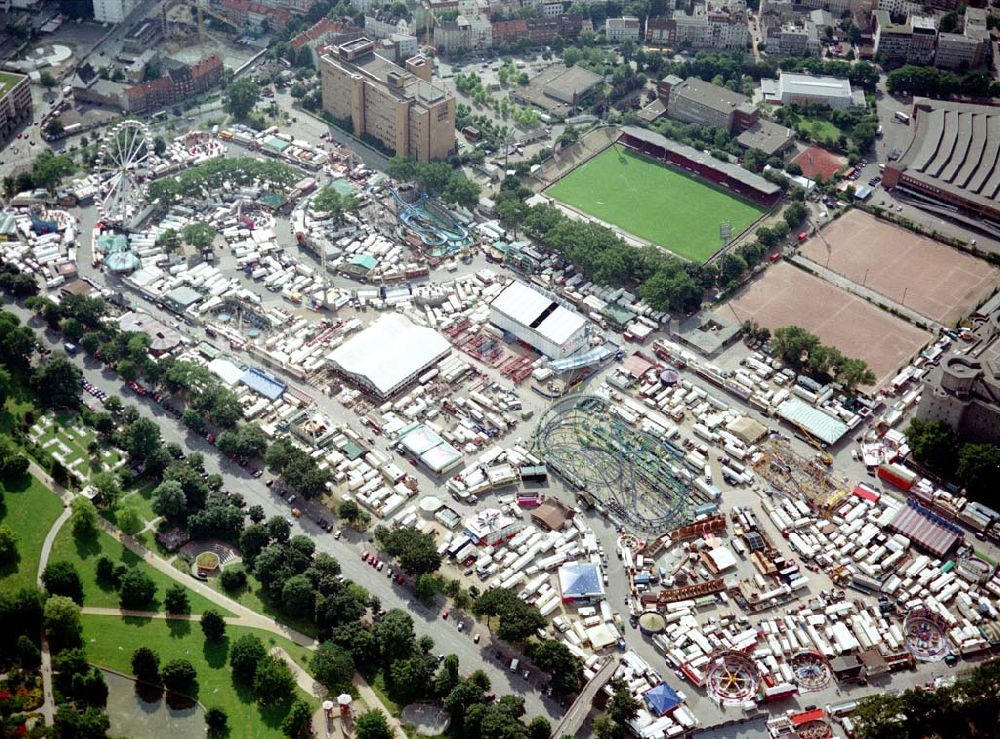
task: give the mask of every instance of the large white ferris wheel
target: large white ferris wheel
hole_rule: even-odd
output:
[[[144,187],[142,183],[147,173],[148,165],[147,160],[152,156],[152,137],[147,126],[139,121],[129,120],[116,125],[109,133],[100,149],[99,160],[99,170],[102,174],[102,197],[100,209],[103,218],[111,223],[124,224],[134,216],[141,207]]]

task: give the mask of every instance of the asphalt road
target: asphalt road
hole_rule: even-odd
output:
[[[456,614],[447,620],[440,619],[440,608],[429,610],[413,598],[410,592],[392,583],[384,573],[378,573],[359,558],[367,543],[361,536],[347,531],[339,542],[312,521],[304,517],[292,520],[292,534],[306,534],[315,540],[318,551],[327,552],[338,559],[346,577],[360,584],[380,600],[384,609],[398,608],[411,613],[418,636],[429,635],[434,639],[436,653],[458,655],[464,673],[482,668],[490,678],[493,692],[498,695],[517,694],[524,698],[528,717],[543,715],[557,721],[562,712],[557,702],[544,697],[538,690],[532,690],[526,681],[505,669],[509,660],[499,661],[493,653],[503,645],[494,645],[487,630],[468,617],[463,632],[457,630]],[[149,418],[159,425],[164,443],[176,442],[187,452],[204,453],[206,472],[221,474],[225,489],[241,493],[250,505],[261,504],[267,517],[275,516],[290,517],[290,507],[265,485],[265,478],[255,479],[245,470],[222,456],[201,437],[191,433],[150,399],[139,397],[127,390],[116,374],[103,368],[101,364],[80,354],[72,359],[84,372],[87,379],[106,392],[120,396],[124,402],[135,405],[142,416]],[[4,308],[16,314],[52,347],[61,347],[61,337],[54,332],[46,330],[44,324],[28,310],[19,305],[7,304]],[[474,644],[472,637],[478,631],[483,635],[479,645]]]

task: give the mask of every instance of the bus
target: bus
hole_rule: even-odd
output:
[[[894,112],[894,117],[901,122],[905,124],[908,124],[910,120],[909,114],[900,111]]]

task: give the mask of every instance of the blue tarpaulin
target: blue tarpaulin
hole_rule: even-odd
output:
[[[259,394],[271,400],[275,400],[281,397],[286,388],[285,384],[273,376],[258,369],[250,369],[240,378],[240,382],[249,387]]]
[[[682,702],[682,700],[675,690],[665,683],[661,684],[646,692],[643,697],[651,713],[656,716],[662,716],[677,708]]]

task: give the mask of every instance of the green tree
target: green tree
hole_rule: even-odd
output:
[[[182,239],[193,247],[199,250],[204,250],[211,247],[215,237],[216,233],[215,229],[209,224],[201,222],[192,222],[184,227],[181,233]]]
[[[361,714],[357,718],[355,724],[355,732],[357,739],[392,739],[393,735],[385,715],[379,709],[374,709]]]
[[[223,98],[224,110],[238,120],[245,120],[260,98],[260,89],[257,83],[247,76],[231,83],[226,87]]]
[[[959,451],[958,470],[958,478],[965,487],[971,497],[987,502],[987,504],[996,505],[996,494],[1000,487],[1000,446],[983,443],[965,443]]]
[[[106,509],[111,509],[115,507],[122,494],[121,484],[119,478],[115,473],[108,471],[101,471],[92,476],[91,480],[91,484],[97,491],[97,500],[99,505]]]
[[[505,641],[519,642],[525,640],[545,625],[545,620],[536,607],[521,600],[515,591],[508,588],[497,588],[481,595],[473,604],[473,612],[477,615],[486,617],[488,626],[492,618],[500,619],[496,634]]]
[[[71,510],[70,523],[74,536],[79,539],[94,539],[98,532],[98,518],[96,509],[92,502],[86,498],[78,496],[72,499],[70,505]]]
[[[4,524],[0,524],[0,565],[8,566],[17,563],[20,557],[17,547],[18,537],[8,525]]]
[[[253,685],[255,697],[263,705],[287,704],[293,698],[295,689],[295,679],[287,664],[283,659],[276,657],[267,657],[259,662],[256,669]]]
[[[42,574],[42,580],[46,590],[50,594],[68,597],[78,604],[83,605],[83,588],[80,576],[73,564],[64,560],[49,562]],[[2,538],[2,527],[0,527],[0,538]]]
[[[129,536],[133,536],[138,533],[144,528],[145,524],[137,505],[130,502],[125,502],[115,510],[115,520],[118,527],[123,533]]]
[[[311,204],[314,210],[328,216],[335,225],[342,225],[346,220],[346,214],[357,212],[359,205],[356,198],[352,195],[343,195],[331,186],[326,186],[316,195]]]
[[[563,642],[549,639],[530,643],[527,650],[528,655],[538,667],[551,675],[551,685],[554,693],[562,695],[575,693],[579,691],[583,684],[583,666],[580,660],[572,654]]]
[[[212,642],[220,640],[225,633],[226,625],[224,618],[218,611],[209,609],[202,614],[200,621],[201,628],[207,641]]]
[[[550,722],[545,718],[541,716],[535,716],[528,725],[528,739],[547,739],[551,736],[552,728]]]
[[[191,614],[190,602],[187,590],[181,585],[177,584],[168,588],[165,593],[164,600],[164,606],[167,613],[177,615]]]
[[[312,710],[307,702],[300,700],[296,700],[292,704],[281,725],[282,730],[285,736],[295,738],[299,737],[312,736],[311,724],[312,718]]]
[[[303,574],[291,577],[283,583],[281,600],[283,610],[289,615],[295,618],[304,618],[312,614],[315,604],[315,595],[313,585],[308,577]]]
[[[38,396],[47,407],[56,407],[75,408],[79,406],[82,380],[82,370],[63,356],[56,356],[37,369],[32,375],[31,384]]]
[[[332,694],[343,692],[349,689],[355,670],[354,663],[350,653],[330,640],[322,644],[312,656],[310,664],[313,676]]]
[[[422,533],[411,527],[400,528],[391,530],[385,527],[378,527],[375,532],[376,540],[386,553],[398,560],[402,568],[407,574],[414,575],[430,573],[439,569],[441,562],[441,556],[438,552],[436,543],[430,535]]]
[[[145,646],[136,649],[133,653],[131,660],[131,666],[133,674],[140,680],[153,684],[157,684],[160,679],[159,671],[160,663],[159,657],[153,650]]]
[[[16,650],[18,661],[22,669],[29,670],[37,669],[41,664],[41,653],[37,645],[29,638],[23,634],[18,637],[16,644]]]
[[[915,417],[906,430],[907,442],[916,460],[945,476],[953,474],[957,466],[957,458],[958,448],[954,432],[947,424],[941,421],[925,421]]]
[[[240,636],[231,644],[229,652],[229,660],[232,671],[235,678],[247,684],[252,684],[258,666],[267,656],[267,651],[263,643],[257,636],[250,634],[245,634]]]
[[[121,579],[119,591],[120,604],[123,609],[136,610],[147,610],[156,595],[156,585],[150,576],[141,569],[134,567],[129,569]]]
[[[789,228],[794,229],[799,226],[808,214],[808,208],[802,203],[794,200],[785,210],[783,217]]]
[[[190,696],[194,695],[197,690],[197,673],[192,663],[188,659],[178,658],[170,661],[163,665],[160,673],[163,685],[169,691]]]
[[[425,573],[418,576],[415,583],[414,593],[423,603],[428,605],[432,603],[440,588],[438,581],[434,576]]]
[[[205,719],[209,732],[209,736],[226,736],[228,733],[228,716],[224,710],[218,707],[210,707],[205,714]]]
[[[110,720],[106,712],[94,706],[89,706],[80,712],[67,705],[59,705],[54,719],[53,736],[57,739],[105,739],[110,728]]]
[[[42,86],[50,89],[58,85],[58,81],[49,70],[45,69],[40,74],[39,81]]]
[[[186,512],[187,503],[182,484],[175,480],[164,480],[152,491],[152,508],[155,513],[169,519],[177,520],[183,517]]]
[[[80,639],[81,626],[80,617],[80,607],[71,599],[64,596],[53,595],[46,601],[43,614],[43,625],[47,636],[57,647],[78,645]]]
[[[351,500],[344,500],[339,504],[338,511],[338,515],[344,520],[351,524],[358,520],[361,513],[361,509],[355,501]]]
[[[145,418],[139,418],[128,427],[124,436],[124,445],[131,458],[141,463],[145,463],[155,456],[162,449],[162,444],[159,427],[152,420]]]

